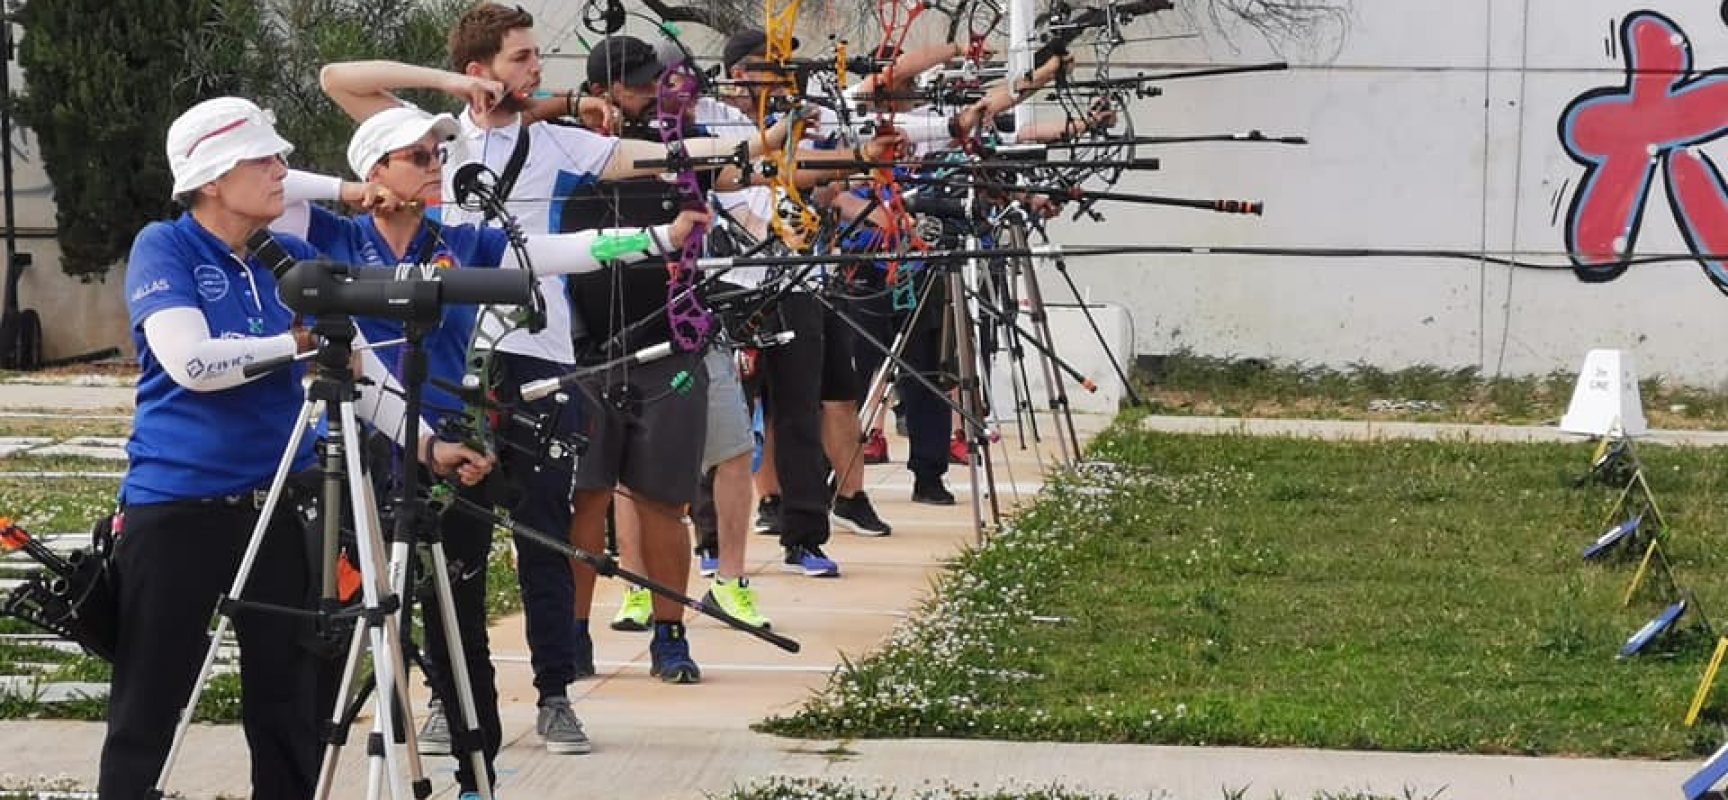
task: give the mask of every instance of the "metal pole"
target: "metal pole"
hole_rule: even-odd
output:
[[[1009,30],[1009,45],[1007,55],[1008,76],[1011,84],[1020,80],[1037,66],[1031,63],[1038,44],[1031,40],[1036,11],[1033,0],[1011,0],[1008,10]],[[1017,103],[1013,109],[1015,131],[1024,131],[1034,123],[1034,109],[1031,103]]]
[[[4,54],[0,66],[0,193],[4,199],[4,243],[7,293],[5,309],[15,313],[18,309],[17,287],[20,267],[16,254],[15,203],[12,162],[12,130],[10,70],[13,57],[12,17],[9,9],[0,9],[0,54]]]

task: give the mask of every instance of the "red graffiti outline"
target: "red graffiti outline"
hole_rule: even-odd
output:
[[[1687,244],[1718,288],[1728,293],[1728,264],[1701,256],[1728,253],[1728,184],[1711,158],[1696,147],[1728,134],[1728,72],[1720,69],[1694,75],[1691,43],[1679,26],[1661,13],[1645,10],[1626,17],[1620,28],[1627,76],[1622,86],[1596,88],[1572,100],[1559,120],[1559,136],[1569,156],[1587,169],[1567,213],[1566,244],[1579,279],[1595,282],[1615,279],[1628,268],[1626,260],[1635,250],[1647,199],[1658,165],[1664,167],[1669,204]]]

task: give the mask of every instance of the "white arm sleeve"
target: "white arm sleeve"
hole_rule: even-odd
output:
[[[341,194],[342,180],[337,177],[291,169],[287,173],[283,183],[285,201],[290,204],[299,202],[340,200]]]
[[[600,236],[629,236],[644,232],[643,228],[614,228],[610,229],[594,229],[570,233],[531,235],[527,237],[525,250],[537,274],[546,275],[583,273],[597,271],[602,265],[592,252]],[[664,255],[670,244],[671,224],[661,224],[650,229],[651,250],[627,254],[622,260],[630,264],[652,255]],[[514,248],[508,248],[501,266],[507,268],[522,268]]]
[[[297,350],[292,334],[254,338],[220,339],[211,338],[206,320],[197,308],[183,307],[163,309],[149,316],[143,324],[146,344],[172,380],[179,385],[193,392],[214,392],[241,385],[252,380],[243,376],[243,367],[252,362],[293,355]]]
[[[284,192],[285,208],[282,215],[270,223],[269,227],[273,232],[284,233],[304,238],[309,234],[311,220],[311,202],[319,200],[339,200],[342,182],[339,178],[297,170],[289,170],[284,181]]]

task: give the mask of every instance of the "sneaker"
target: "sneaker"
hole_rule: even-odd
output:
[[[652,614],[652,596],[648,590],[634,587],[625,590],[621,606],[609,625],[613,630],[622,631],[640,632],[649,630]]]
[[[949,464],[964,465],[969,464],[969,454],[968,445],[963,432],[956,431],[950,442],[949,451]]]
[[[863,463],[867,465],[884,464],[889,463],[890,459],[887,440],[880,429],[872,429],[862,449]]]
[[[837,577],[841,574],[837,563],[826,556],[818,546],[806,545],[786,547],[783,565],[784,570],[790,572],[799,572],[810,577]]]
[[[835,496],[830,515],[834,523],[849,530],[857,535],[875,537],[891,535],[892,527],[881,519],[872,506],[866,493],[862,490],[849,498]]]
[[[692,684],[700,682],[700,669],[691,657],[684,624],[679,622],[655,622],[654,637],[650,647],[651,664],[650,675],[656,677],[667,683]]]
[[[759,501],[757,514],[754,526],[755,533],[767,535],[777,535],[781,532],[782,522],[781,497],[770,495],[764,497]]]
[[[428,705],[429,713],[417,736],[417,752],[422,755],[450,755],[453,751],[453,740],[447,717],[445,716],[441,701],[434,699]]]
[[[941,477],[930,479],[916,479],[911,499],[915,503],[939,506],[951,506],[956,504],[955,496],[945,487]]]
[[[536,724],[536,731],[543,739],[548,752],[555,754],[584,754],[592,752],[592,743],[586,734],[580,721],[574,713],[569,699],[560,697],[545,700],[540,703]]]
[[[714,551],[704,548],[698,548],[695,552],[698,558],[698,571],[701,576],[707,578],[715,577],[718,571],[718,557]]]
[[[756,592],[747,579],[742,577],[735,580],[715,580],[703,599],[704,604],[717,607],[746,624],[766,630],[771,628],[771,620],[759,612],[756,605]]]

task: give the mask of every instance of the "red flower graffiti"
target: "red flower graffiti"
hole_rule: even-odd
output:
[[[1728,253],[1728,185],[1712,159],[1696,147],[1728,134],[1728,72],[1717,70],[1694,75],[1690,41],[1674,22],[1656,12],[1642,11],[1628,17],[1619,28],[1628,72],[1624,86],[1599,88],[1575,98],[1561,118],[1558,132],[1568,154],[1587,169],[1567,215],[1566,243],[1578,277],[1586,281],[1608,281],[1623,273],[1635,248],[1645,206],[1658,166],[1664,170],[1670,207],[1690,249],[1718,288],[1728,293],[1728,259],[1717,257]]]

